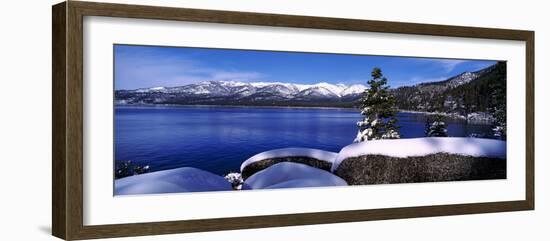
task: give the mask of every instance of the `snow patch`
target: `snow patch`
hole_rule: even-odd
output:
[[[335,85],[324,82],[322,82],[314,85],[312,86],[317,87],[318,87],[320,92],[325,95],[329,95],[331,94],[341,97],[341,94],[347,86],[341,85],[343,84]],[[323,90],[324,88],[324,92]]]
[[[341,95],[344,96],[354,94],[362,94],[365,90],[367,87],[363,85],[357,84],[353,85],[352,85],[344,89],[342,93],[341,91]]]
[[[506,158],[506,142],[501,140],[461,137],[426,137],[424,138],[394,139],[384,140],[375,140],[356,143],[347,146],[343,148],[335,159],[331,170],[334,172],[343,160],[352,157],[356,157],[364,155],[383,155],[404,158],[412,156],[423,156],[431,154],[442,153],[456,154],[460,155],[481,157]]]
[[[335,159],[338,155],[338,153],[331,152],[317,149],[305,148],[285,148],[281,149],[276,149],[260,153],[253,156],[242,163],[240,169],[242,173],[245,167],[255,162],[273,158],[284,157],[289,157],[298,156],[309,157],[328,162],[333,163]]]
[[[174,169],[154,172],[127,177],[115,180],[115,195],[144,194],[168,193],[189,192],[214,191],[220,191],[233,190],[233,189],[230,183],[222,177],[206,171],[190,167],[183,167]]]
[[[251,189],[264,189],[285,188],[308,187],[345,186],[348,184],[343,179],[329,172],[303,164],[288,162],[281,162],[254,174],[245,181],[244,186]]]

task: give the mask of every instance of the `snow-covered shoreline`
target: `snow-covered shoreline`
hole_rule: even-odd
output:
[[[214,104],[210,105],[202,104],[148,104],[144,103],[142,104],[115,104],[115,108],[134,107],[138,108],[141,107],[182,107],[211,108],[221,107],[228,108],[262,108],[285,109],[324,109],[347,110],[360,110],[356,107],[341,107],[319,106],[311,106],[289,105],[226,105]],[[454,113],[438,112],[434,112],[420,111],[399,109],[397,113],[402,113],[421,114],[430,116],[431,115],[441,115],[449,118],[456,119],[464,120],[472,122],[481,122],[485,123],[490,122],[494,119],[491,117],[476,117],[482,115],[488,115],[488,113],[481,112],[471,113],[467,116],[461,115]]]
[[[354,159],[368,163],[357,162],[353,165],[365,168],[371,165],[368,158],[378,156],[376,162],[383,167],[385,162],[396,162],[395,158],[410,158],[422,165],[442,165],[428,168],[432,170],[442,170],[446,172],[448,168],[458,168],[451,177],[464,178],[473,177],[466,173],[472,165],[493,165],[501,173],[506,157],[506,142],[499,140],[462,137],[425,137],[421,138],[377,140],[350,144],[337,153],[317,149],[303,148],[290,148],[276,149],[256,154],[243,162],[241,166],[241,172],[249,166],[262,161],[279,158],[287,160],[280,162],[272,162],[250,176],[244,178],[243,189],[260,189],[325,186],[341,186],[355,183],[347,181],[362,177],[353,177],[349,179],[348,175],[360,175],[348,167],[346,174],[337,168],[346,160]],[[229,181],[218,175],[192,167],[178,168],[126,177],[115,180],[115,195],[184,192],[213,191],[227,191],[233,189]],[[299,160],[289,161],[285,158],[310,158],[327,163],[331,167],[325,170],[318,167],[299,162]],[[407,166],[409,162],[398,162],[389,166],[397,165]],[[451,162],[445,163],[447,155]],[[369,172],[360,171],[361,176]],[[438,181],[449,181],[445,179],[434,179]],[[436,172],[429,175],[440,175]],[[419,167],[416,163],[411,167]],[[438,164],[441,160],[445,164]],[[503,176],[498,173],[497,178]],[[424,172],[425,170],[415,170]]]
[[[494,117],[489,114],[490,113],[483,112],[479,112],[469,113],[467,116],[461,115],[457,113],[435,112],[420,111],[408,110],[403,110],[401,109],[397,111],[403,113],[421,114],[428,115],[428,116],[433,115],[439,115],[447,117],[453,119],[458,119],[467,121],[473,123],[491,123],[494,121]]]
[[[440,115],[451,118],[458,119],[466,120],[467,118],[467,117],[455,113],[437,112],[419,111],[411,110],[407,110],[399,109],[398,112],[405,113],[419,114],[430,115]]]

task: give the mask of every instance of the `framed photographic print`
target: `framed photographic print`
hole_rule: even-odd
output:
[[[299,16],[68,1],[53,6],[53,137],[52,224],[53,235],[67,240],[345,222],[527,210],[534,210],[534,32],[530,31]]]

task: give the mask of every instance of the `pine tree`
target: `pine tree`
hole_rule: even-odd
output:
[[[387,79],[384,77],[380,68],[374,68],[371,73],[372,79],[368,81],[369,88],[366,88],[361,99],[361,113],[364,117],[362,121],[356,122],[359,129],[356,138],[353,142],[359,142],[382,139],[395,139],[400,138],[399,129],[397,125],[395,102],[394,96],[389,91],[389,87],[387,84]]]
[[[439,115],[435,115],[432,120],[427,120],[426,131],[426,136],[431,137],[446,137],[448,136],[447,131],[447,126],[445,122],[443,120],[443,116]]]
[[[495,136],[501,139],[506,139],[506,63],[500,62],[496,65],[498,65],[497,78],[490,86],[491,91],[490,96],[489,111],[494,118],[494,126],[493,131]]]
[[[426,118],[425,125],[425,136],[429,137],[430,130],[432,123],[430,119],[431,118]]]

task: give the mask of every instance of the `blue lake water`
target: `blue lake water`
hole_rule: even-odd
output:
[[[337,152],[344,146],[351,144],[357,133],[356,121],[362,119],[357,110],[332,108],[275,108],[253,107],[185,106],[157,106],[153,107],[117,106],[115,110],[115,160],[131,160],[134,164],[149,165],[152,171],[188,166],[198,168],[222,175],[232,171],[238,171],[241,163],[255,154],[276,148],[297,147],[314,148]],[[424,137],[426,115],[417,113],[408,113],[400,112],[397,117],[402,138]],[[492,126],[485,124],[468,124],[462,120],[447,120],[449,136],[465,137],[473,133],[482,134],[489,134]]]

